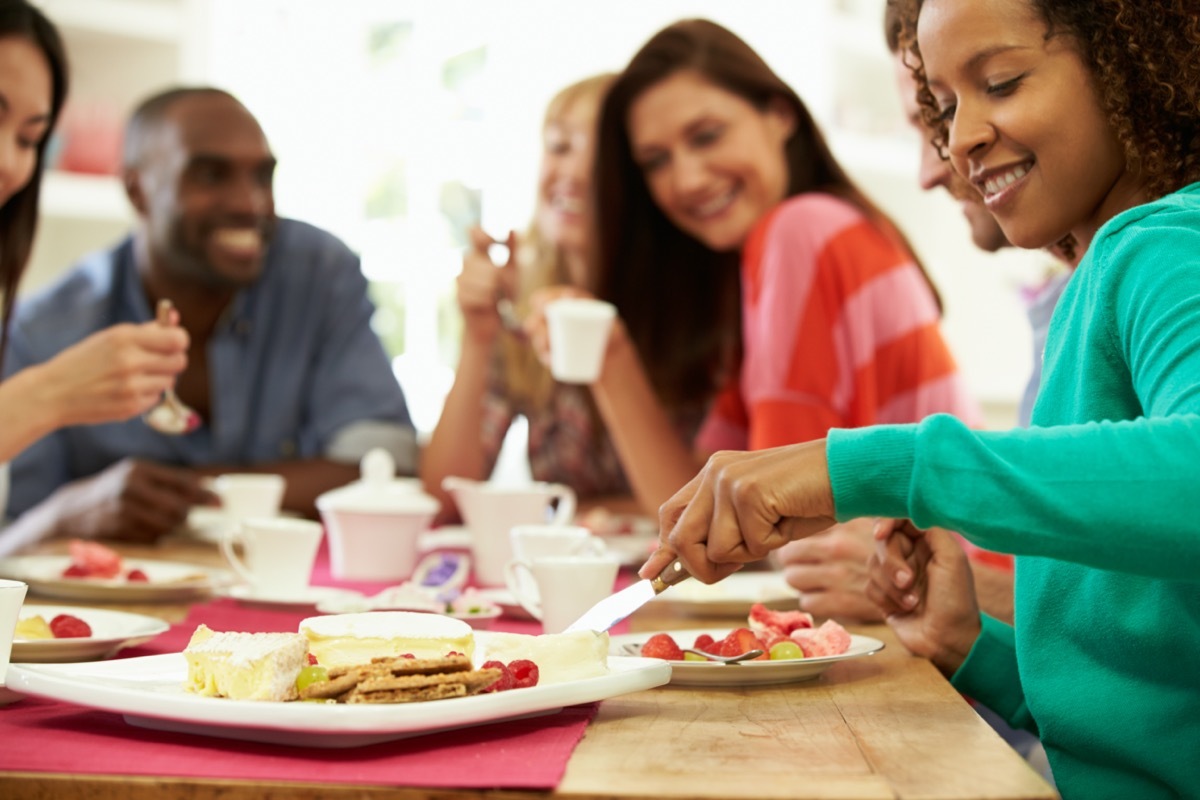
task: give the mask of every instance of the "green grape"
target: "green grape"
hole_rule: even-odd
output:
[[[329,680],[326,667],[316,665],[302,667],[296,680],[296,687],[298,691],[302,691],[309,686],[313,684]]]
[[[686,661],[706,661],[709,660],[702,656],[695,653],[685,652],[682,658]]]
[[[800,659],[804,658],[804,654],[802,648],[794,642],[789,640],[784,640],[777,643],[770,648],[769,654],[770,660],[777,660]]]

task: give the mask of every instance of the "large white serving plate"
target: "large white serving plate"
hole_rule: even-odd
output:
[[[394,705],[362,705],[289,702],[237,701],[193,695],[183,690],[187,667],[181,653],[100,662],[50,665],[16,664],[9,667],[6,683],[11,690],[122,714],[129,725],[209,736],[306,747],[347,748],[497,721],[553,713],[566,707],[660,686],[670,681],[671,666],[663,660],[641,658],[609,657],[609,674],[587,679],[468,697]]]
[[[122,560],[125,570],[141,569],[149,580],[145,582],[131,582],[121,577],[113,579],[63,577],[62,573],[71,563],[70,556],[29,556],[0,559],[0,577],[23,581],[28,585],[30,592],[41,596],[75,600],[105,602],[147,602],[192,600],[212,594],[216,589],[232,582],[232,575],[228,571],[177,562],[130,558]]]
[[[86,622],[92,630],[92,636],[36,640],[14,639],[11,655],[12,662],[42,662],[53,663],[103,659],[123,648],[143,643],[169,629],[169,624],[160,619],[144,615],[102,609],[47,605],[24,604],[19,613],[19,620],[41,615],[48,622],[59,614],[70,614]]]
[[[787,584],[781,572],[766,572],[741,572],[735,573],[714,584],[708,585],[695,580],[685,580],[669,588],[649,602],[655,607],[668,607],[675,613],[704,616],[729,616],[746,617],[753,603],[760,603],[773,610],[798,610],[799,592]]]
[[[769,661],[749,661],[730,664],[700,661],[662,661],[672,666],[671,684],[695,686],[750,686],[789,683],[815,679],[835,663],[874,654],[884,648],[884,643],[871,637],[851,634],[851,645],[845,653],[833,656]],[[654,634],[648,632],[611,636],[610,653],[625,654],[638,651],[643,643]],[[690,646],[700,634],[707,633],[717,640],[724,638],[731,630],[715,630],[689,629],[666,632],[681,646]]]

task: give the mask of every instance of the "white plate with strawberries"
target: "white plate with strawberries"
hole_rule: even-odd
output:
[[[770,660],[752,660],[729,664],[699,660],[667,660],[672,668],[671,683],[677,685],[702,686],[747,686],[792,683],[816,678],[835,663],[871,655],[883,649],[884,643],[871,637],[849,634],[849,647],[840,654]],[[643,646],[655,634],[639,633],[612,636],[610,653],[617,655],[639,655]],[[707,636],[718,643],[739,629],[706,630],[690,629],[663,632],[681,646],[690,647],[700,635]]]
[[[21,607],[11,655],[11,662],[62,663],[105,659],[124,648],[143,643],[169,629],[169,624],[158,618],[137,614],[101,609],[51,605],[26,604]]]
[[[232,575],[224,570],[212,569],[184,563],[143,559],[122,559],[118,572],[106,577],[68,573],[74,562],[70,556],[25,556],[0,559],[0,577],[23,581],[28,585],[30,592],[44,597],[99,602],[125,601],[130,602],[184,601],[197,599],[212,594],[216,589],[232,582]]]

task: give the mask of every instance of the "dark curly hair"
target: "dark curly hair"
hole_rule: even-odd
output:
[[[1068,35],[1077,43],[1111,127],[1124,150],[1127,166],[1143,175],[1149,193],[1157,198],[1200,180],[1200,17],[1195,0],[1028,0],[1049,27],[1045,36]],[[925,123],[935,132],[934,144],[944,153],[949,134],[928,86],[915,35],[916,19],[924,0],[899,3],[913,10],[901,15],[903,28],[898,37],[909,49],[907,60],[920,87],[918,95]]]

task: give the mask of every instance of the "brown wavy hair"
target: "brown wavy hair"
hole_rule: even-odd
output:
[[[56,29],[41,11],[24,0],[3,0],[0,4],[0,39],[17,38],[28,40],[41,51],[47,62],[51,78],[51,101],[47,132],[37,144],[35,168],[31,179],[0,208],[0,286],[3,292],[3,303],[0,312],[0,368],[7,348],[8,326],[20,281],[30,257],[37,228],[40,188],[48,139],[60,116],[68,88],[68,67],[64,46]]]
[[[1152,196],[1159,197],[1200,180],[1200,13],[1195,0],[1092,0],[1083,3],[1067,0],[1028,0],[1047,25],[1046,38],[1063,35],[1073,38],[1091,74],[1100,103],[1123,150],[1128,168],[1142,175]],[[906,29],[900,36],[910,49],[908,60],[917,80],[924,121],[936,132],[934,142],[944,153],[949,133],[930,92],[913,29],[924,0],[911,0],[914,13],[902,15]]]
[[[722,26],[702,18],[679,21],[656,33],[635,55],[610,88],[601,111],[594,179],[597,234],[594,239],[598,295],[616,304],[661,402],[673,409],[713,395],[740,361],[740,253],[714,251],[676,227],[656,205],[631,150],[626,121],[632,104],[647,89],[681,70],[692,70],[719,87],[740,96],[762,111],[773,102],[784,101],[795,116],[795,131],[784,147],[789,174],[788,197],[807,192],[826,192],[852,204],[905,249],[920,267],[914,252],[894,224],[857,188],[836,160],[808,110],[798,96],[747,43]],[[925,275],[940,306],[937,290]]]

